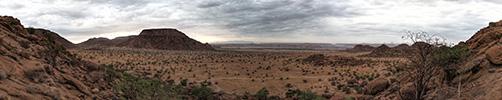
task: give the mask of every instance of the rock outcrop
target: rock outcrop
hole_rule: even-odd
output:
[[[110,92],[111,88],[106,83],[100,84],[98,82],[91,80],[91,77],[89,73],[101,71],[99,70],[89,70],[88,65],[97,65],[95,64],[83,64],[84,61],[75,58],[72,54],[65,50],[64,42],[60,42],[61,40],[58,35],[56,35],[52,32],[41,29],[32,30],[24,28],[18,19],[8,16],[0,16],[0,99],[16,99],[29,100],[52,99],[68,99],[72,100],[79,99],[106,99],[100,97],[99,94],[105,92]],[[97,88],[103,91],[99,93],[92,93],[90,89]],[[92,66],[97,67],[92,69],[100,69],[99,66]]]
[[[191,38],[190,38],[183,33],[175,29],[144,29],[138,36],[131,38],[124,42],[119,44],[118,46],[130,47],[135,48],[155,49],[168,50],[215,50],[208,44],[202,44],[202,43]]]
[[[57,42],[62,45],[67,49],[72,49],[78,47],[75,44],[69,41],[58,34],[53,32],[49,30],[34,28],[26,28],[26,29],[30,34],[34,34],[38,36],[39,37],[46,37]]]

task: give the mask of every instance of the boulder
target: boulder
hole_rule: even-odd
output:
[[[100,90],[97,88],[95,88],[91,90],[91,92],[96,93],[98,93]]]
[[[491,63],[499,65],[502,64],[502,45],[496,45],[492,47],[487,50],[486,53],[487,55],[486,56],[487,58]]]
[[[93,62],[88,61],[84,61],[84,66],[90,71],[97,71],[105,69],[100,65],[97,64]]]
[[[386,89],[390,86],[390,83],[386,80],[388,79],[383,78],[379,78],[369,82],[364,88],[364,94],[369,95],[374,95],[385,90]]]

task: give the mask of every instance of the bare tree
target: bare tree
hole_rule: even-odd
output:
[[[432,79],[438,75],[442,68],[433,61],[438,52],[439,47],[446,45],[446,39],[438,34],[430,35],[426,32],[422,31],[417,32],[407,31],[403,32],[407,34],[401,38],[406,39],[410,39],[414,44],[410,47],[412,47],[411,55],[407,57],[410,63],[404,72],[408,75],[412,82],[415,94],[413,99],[418,100],[423,100],[428,90],[427,89],[428,85],[431,83]]]

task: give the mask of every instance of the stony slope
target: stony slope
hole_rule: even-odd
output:
[[[167,50],[215,50],[208,44],[203,44],[191,38],[190,38],[183,33],[175,29],[145,29],[137,36],[130,39],[118,45],[119,46],[129,47],[136,48],[156,49]]]
[[[91,62],[84,61],[74,58],[72,54],[69,53],[60,41],[60,38],[49,31],[41,29],[31,30],[29,31],[22,26],[19,20],[15,18],[7,16],[0,16],[0,99],[20,99],[24,100],[45,99],[103,99],[100,97],[113,97],[113,95],[108,92],[105,92],[111,90],[106,82],[98,82],[99,79],[103,79],[98,75],[104,75],[101,67]],[[43,37],[40,33],[44,34]],[[96,73],[91,75],[90,73]]]

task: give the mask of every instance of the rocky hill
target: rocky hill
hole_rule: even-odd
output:
[[[106,99],[104,97],[114,97],[113,92],[110,92],[111,88],[104,78],[105,73],[101,67],[94,63],[80,60],[76,58],[72,54],[65,50],[65,46],[66,42],[62,41],[60,37],[49,31],[41,29],[25,29],[18,19],[8,16],[0,16],[0,99],[8,100],[13,99],[29,100],[52,99],[68,99],[72,100],[79,99]]]
[[[347,49],[344,51],[351,52],[367,52],[372,51],[376,48],[375,47],[368,45],[358,44],[353,47],[354,48]]]
[[[376,57],[400,57],[409,55],[409,51],[412,51],[409,49],[412,49],[409,45],[405,44],[401,44],[397,46],[393,47],[390,47],[384,44],[381,45],[373,50],[372,52],[363,56]]]
[[[191,38],[190,38],[180,31],[179,31],[175,29],[144,29],[138,36],[131,38],[124,42],[119,44],[118,46],[130,47],[135,48],[157,49],[166,50],[215,50],[208,44],[202,44],[202,43]]]
[[[125,36],[123,37],[117,37],[113,39],[109,39],[104,37],[92,38],[89,39],[81,43],[77,44],[79,48],[87,48],[102,47],[115,46],[126,41],[131,38],[135,37],[137,36]]]

